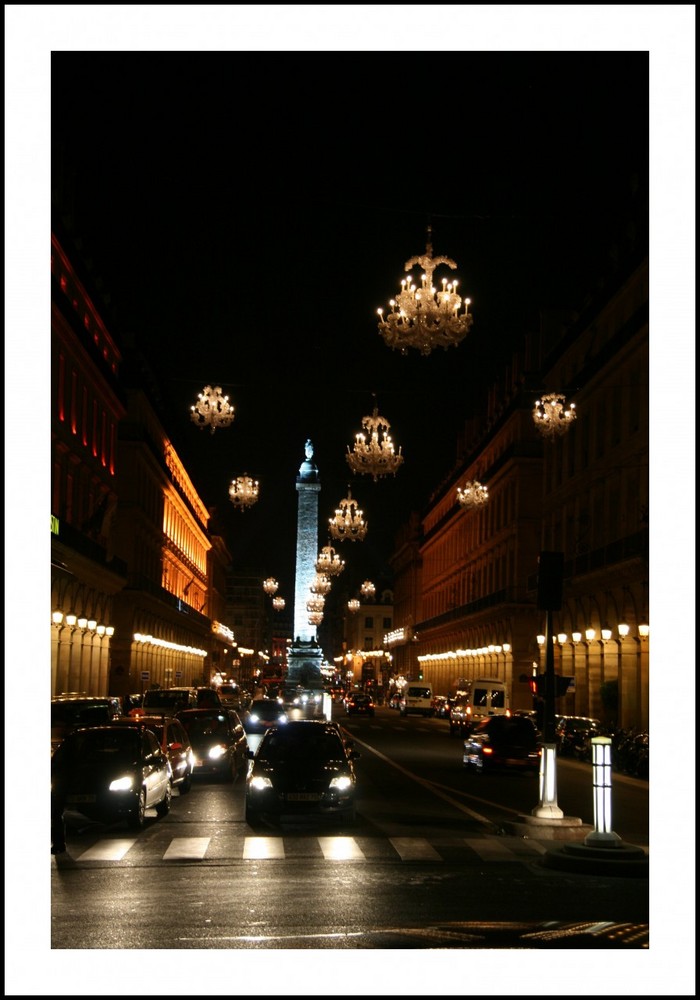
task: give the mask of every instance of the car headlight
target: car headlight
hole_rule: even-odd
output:
[[[286,714],[281,714],[277,720],[278,723],[283,724],[287,722],[288,720]]]
[[[221,745],[215,745],[210,748],[208,752],[208,756],[213,760],[217,760],[226,754],[226,747]]]
[[[131,790],[134,784],[133,777],[126,775],[128,776],[123,776],[112,781],[109,786],[109,790],[118,792]]]
[[[260,720],[258,715],[256,714],[251,714],[249,718],[250,718],[250,721],[254,723],[258,723]]]
[[[251,789],[256,790],[261,790],[272,787],[272,783],[269,777],[261,775],[256,775],[251,779],[250,784]]]
[[[330,787],[340,791],[347,791],[352,785],[352,779],[346,775],[341,775],[333,778],[330,783]]]

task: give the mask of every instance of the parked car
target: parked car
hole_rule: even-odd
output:
[[[374,703],[370,695],[359,692],[353,692],[345,699],[345,711],[347,716],[363,714],[369,716],[374,716],[375,712],[375,708]]]
[[[276,725],[284,725],[287,721],[287,712],[285,706],[275,699],[259,698],[253,700],[243,718],[243,722],[246,733],[263,733],[269,728]]]
[[[511,716],[497,715],[482,720],[476,723],[463,742],[463,765],[480,773],[500,769],[512,769],[522,771],[539,771],[540,755],[540,741],[538,732],[532,720],[525,716],[515,715]]]
[[[177,787],[181,795],[187,793],[191,787],[194,765],[194,755],[188,735],[181,722],[173,716],[139,716],[138,718],[128,717],[122,717],[114,722],[124,725],[142,725],[151,730],[156,737],[171,766],[173,787]]]
[[[263,737],[256,752],[248,751],[251,762],[247,778],[245,806],[247,823],[254,824],[264,815],[280,818],[286,816],[335,817],[352,822],[355,818],[356,774],[353,762],[361,755],[342,741],[337,725],[319,720],[299,720],[269,729]]]
[[[151,730],[143,725],[133,723],[126,725],[115,723],[108,725],[78,728],[68,733],[52,757],[52,816],[63,809],[79,813],[90,819],[107,823],[124,820],[132,827],[143,827],[146,809],[155,807],[158,816],[165,816],[170,810],[172,790],[172,774],[169,761]]]
[[[589,760],[591,755],[590,740],[592,736],[601,736],[606,735],[606,730],[601,721],[595,718],[575,716],[560,716],[556,724],[555,733],[555,739],[558,755],[574,757]]]
[[[230,709],[201,708],[179,711],[176,717],[182,724],[189,738],[194,756],[194,776],[207,774],[217,776],[224,780],[234,782],[241,773],[246,773],[248,748],[245,731],[237,713]]]
[[[119,698],[109,696],[103,697],[74,694],[66,694],[52,697],[51,702],[51,750],[52,754],[67,734],[73,729],[79,726],[107,724],[122,713]]]

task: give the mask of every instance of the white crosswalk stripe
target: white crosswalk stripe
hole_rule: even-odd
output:
[[[99,841],[80,855],[80,860],[101,861],[116,861],[121,860],[136,842],[135,838],[130,839],[105,839]]]
[[[391,843],[399,855],[402,861],[442,861],[441,857],[425,838],[390,838]]]
[[[365,855],[352,837],[340,836],[335,837],[322,837],[317,839],[326,860],[346,860],[365,859]]]
[[[179,837],[173,839],[163,856],[164,860],[199,860],[203,859],[211,840],[211,837]]]
[[[284,843],[282,839],[277,837],[246,837],[244,845],[243,859],[285,859]]]

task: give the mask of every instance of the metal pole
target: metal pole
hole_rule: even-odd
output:
[[[555,723],[555,683],[552,620],[551,610],[547,609],[546,614],[545,643],[545,682],[543,743],[541,751],[539,782],[539,803],[532,811],[532,815],[537,817],[560,818],[564,815],[557,802]]]

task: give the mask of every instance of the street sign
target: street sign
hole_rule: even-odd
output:
[[[177,671],[176,669],[175,674],[175,678],[177,679],[181,679],[183,675],[183,672],[181,671]]]
[[[150,679],[150,671],[146,670],[145,670],[141,672],[141,679],[145,681]]]

